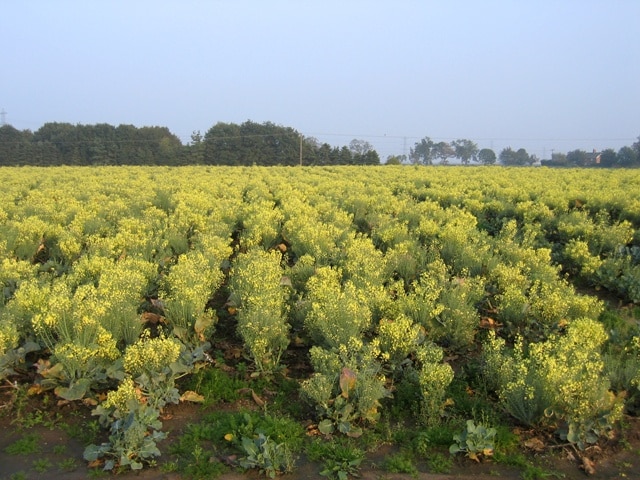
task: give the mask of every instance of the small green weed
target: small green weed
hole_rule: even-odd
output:
[[[57,469],[63,472],[69,472],[73,471],[77,469],[78,465],[75,459],[73,458],[68,458],[57,463]]]
[[[453,465],[453,461],[451,457],[440,453],[434,453],[427,456],[427,465],[430,471],[434,473],[449,473]]]
[[[528,464],[525,468],[522,473],[522,480],[541,480],[553,477],[558,479],[564,478],[564,474],[546,470],[540,467]]]
[[[11,480],[27,480],[27,476],[26,473],[21,471],[22,472],[17,472],[13,474],[9,477],[10,479]]]
[[[386,458],[384,464],[385,470],[391,473],[402,473],[414,475],[418,475],[418,470],[415,464],[415,461],[413,457],[409,452],[404,451],[392,455]]]
[[[75,423],[71,424],[67,423],[61,423],[61,429],[72,438],[77,440],[83,444],[88,445],[96,442],[101,429],[98,420],[93,420],[82,423]]]
[[[52,464],[49,460],[45,458],[41,458],[34,461],[32,465],[35,471],[39,473],[43,473],[50,469],[53,465]]]
[[[40,447],[38,444],[39,439],[38,435],[32,433],[24,436],[20,439],[9,445],[5,449],[5,453],[12,455],[28,455],[40,452]]]
[[[19,417],[14,422],[20,427],[24,429],[32,428],[37,426],[41,426],[52,430],[62,421],[62,416],[58,413],[52,414],[52,413],[43,411],[38,409],[32,412],[25,413]]]
[[[65,445],[55,445],[53,448],[53,453],[57,455],[61,455],[65,453],[67,450],[67,446]]]
[[[219,402],[234,402],[240,398],[238,390],[248,387],[248,383],[238,378],[233,378],[229,375],[218,368],[206,368],[200,370],[194,374],[189,384],[189,388],[199,393],[205,397],[205,406],[213,405]]]
[[[332,479],[345,480],[350,476],[359,476],[360,464],[364,460],[365,452],[353,444],[349,439],[339,438],[329,441],[318,439],[312,442],[308,445],[306,453],[310,460],[315,461],[322,462],[323,468],[319,475],[328,477]]]
[[[197,443],[192,450],[190,458],[186,459],[185,465],[178,468],[178,471],[182,471],[191,478],[202,479],[214,478],[224,473],[227,469],[223,464],[217,461],[212,461],[213,456],[212,453],[204,449]]]
[[[163,473],[167,473],[178,472],[180,467],[179,466],[178,462],[174,461],[166,461],[160,465],[160,469]]]
[[[421,431],[417,433],[412,442],[413,448],[416,454],[422,457],[426,457],[428,453],[431,442],[430,438],[427,432]]]

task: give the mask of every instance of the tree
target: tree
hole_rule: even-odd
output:
[[[410,149],[410,153],[409,157],[413,163],[420,163],[424,165],[432,165],[433,163],[434,155],[433,148],[435,144],[429,137],[424,137],[420,142],[416,142],[414,147]]]
[[[448,159],[455,156],[455,152],[453,148],[447,142],[441,141],[434,145],[433,150],[432,148],[435,158],[440,159],[440,164],[448,164]]]
[[[495,152],[491,149],[487,148],[483,148],[478,152],[477,157],[479,162],[485,165],[492,165],[496,163],[496,156]]]
[[[191,142],[187,146],[187,156],[189,164],[194,164],[199,165],[204,163],[204,151],[205,149],[204,138],[199,130],[197,131],[193,131],[191,135]]]
[[[0,126],[0,165],[25,165],[33,162],[32,155],[32,143],[31,145],[32,133],[28,130],[22,131],[18,130],[9,124]]]
[[[388,155],[385,164],[388,165],[402,165],[406,160],[406,155]]]
[[[470,140],[464,139],[459,139],[452,142],[451,145],[455,152],[455,157],[460,159],[462,164],[468,165],[470,161],[477,161],[478,147],[475,143]]]
[[[618,151],[617,158],[617,164],[622,167],[632,167],[638,165],[638,155],[633,148],[628,146],[624,146]]]
[[[368,142],[364,140],[357,139],[353,139],[349,144],[349,148],[354,155],[364,155],[369,151],[373,150],[373,146]]]
[[[510,147],[505,147],[501,152],[499,156],[500,161],[503,165],[510,166],[521,166],[529,164],[531,160],[528,154],[524,148],[520,148],[519,150],[515,151]]]
[[[602,151],[600,155],[600,166],[605,168],[612,167],[616,166],[617,159],[617,155],[614,149],[609,148]]]
[[[370,164],[371,165],[380,163],[379,156],[370,143],[366,141],[357,139],[353,139],[349,144],[349,148],[352,153],[353,158],[352,159],[353,164],[362,165]]]
[[[583,150],[577,149],[578,150],[569,151],[566,156],[567,162],[568,164],[576,166],[584,166],[588,164],[588,156],[587,152]]]

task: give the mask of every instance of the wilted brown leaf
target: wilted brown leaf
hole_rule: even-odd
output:
[[[253,389],[251,389],[251,395],[254,401],[258,406],[263,407],[264,407],[265,403],[266,402],[262,399],[255,393]]]
[[[165,324],[166,322],[165,317],[162,316],[151,312],[144,312],[141,316],[141,321],[142,323],[146,323],[154,325],[160,323],[161,323]]]
[[[545,448],[545,445],[543,441],[538,437],[534,437],[530,439],[529,439],[524,442],[525,447],[538,453],[543,452]]]
[[[496,329],[502,327],[502,323],[498,322],[492,318],[488,317],[482,317],[480,323],[480,328],[492,329]]]
[[[595,464],[595,462],[591,461],[588,457],[584,456],[583,458],[582,456],[582,467],[586,474],[588,475],[592,475],[596,473]]]
[[[185,401],[197,403],[203,403],[205,399],[204,396],[197,393],[189,390],[190,391],[186,391],[180,396],[180,401]]]
[[[356,381],[356,374],[350,369],[344,366],[340,376],[339,383],[341,390],[341,395],[345,398],[349,398],[349,392],[355,387]]]

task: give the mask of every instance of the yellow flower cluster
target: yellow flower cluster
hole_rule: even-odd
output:
[[[7,318],[2,318],[0,321],[0,357],[1,357],[10,350],[14,349],[18,347],[19,339],[19,335],[17,330],[14,324]]]
[[[349,280],[342,287],[340,281],[341,271],[328,267],[320,267],[307,283],[308,297],[311,307],[305,319],[305,326],[317,341],[330,347],[337,347],[347,343],[350,338],[360,337],[363,331],[371,325],[371,314],[366,296]]]
[[[106,409],[113,408],[123,414],[127,414],[130,410],[131,402],[140,402],[142,395],[140,391],[136,386],[131,377],[127,376],[120,384],[116,390],[107,393],[107,397],[103,404]]]
[[[181,353],[182,345],[179,341],[173,338],[167,338],[163,337],[151,338],[144,336],[135,343],[128,346],[124,354],[123,361],[125,371],[135,377],[145,373],[152,375],[156,372],[160,372],[173,363],[177,361]]]
[[[240,300],[240,308],[238,314],[238,331],[242,337],[257,367],[261,370],[267,370],[276,366],[282,353],[289,343],[288,336],[289,325],[286,320],[286,291],[281,284],[283,273],[280,254],[275,251],[264,251],[259,246],[237,256],[230,277],[230,288]]]
[[[268,248],[274,244],[280,234],[280,226],[284,218],[282,210],[274,209],[276,203],[262,199],[256,199],[244,205],[243,224],[243,229],[240,241],[245,248],[260,246],[264,248]]]
[[[379,338],[381,349],[387,360],[400,361],[407,357],[416,347],[418,343],[420,335],[420,325],[414,324],[412,320],[402,315],[393,320],[384,319],[380,321],[378,331]]]
[[[517,341],[512,354],[506,351],[503,340],[497,339],[491,332],[489,341],[485,346],[485,361],[488,376],[497,388],[500,397],[512,414],[526,423],[536,423],[546,409],[551,409],[558,415],[572,422],[580,424],[596,418],[604,412],[610,412],[612,422],[620,413],[620,408],[609,391],[609,382],[603,374],[604,364],[599,351],[608,337],[601,323],[588,319],[577,319],[569,325],[565,335],[552,336],[544,342],[530,344],[525,355],[522,338]]]

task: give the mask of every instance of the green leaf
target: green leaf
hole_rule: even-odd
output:
[[[324,435],[330,435],[334,430],[334,426],[330,419],[325,419],[318,423],[318,430]]]
[[[93,444],[89,444],[84,450],[83,457],[86,461],[91,462],[96,460],[102,456],[102,448],[99,446]]]
[[[84,378],[78,380],[75,384],[71,384],[68,388],[64,387],[58,387],[54,390],[55,394],[64,399],[70,401],[78,400],[82,399],[90,388],[91,384],[91,380]]]

